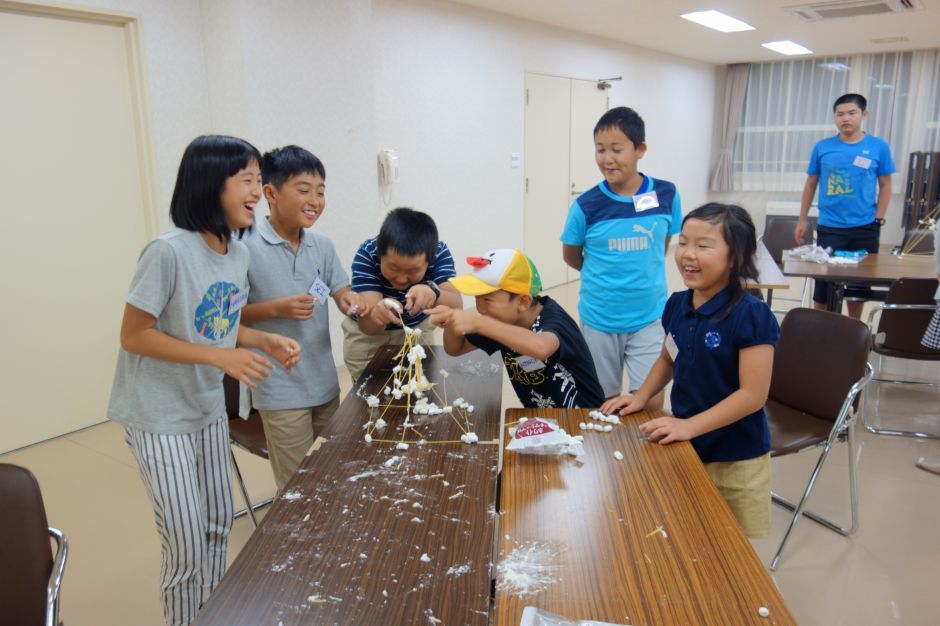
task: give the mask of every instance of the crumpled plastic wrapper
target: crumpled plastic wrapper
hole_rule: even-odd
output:
[[[509,427],[509,433],[512,438],[506,449],[517,453],[543,455],[555,455],[568,454],[580,459],[584,454],[582,437],[569,435],[565,430],[559,427],[557,421],[544,418],[534,417],[532,418],[522,418],[516,427]]]

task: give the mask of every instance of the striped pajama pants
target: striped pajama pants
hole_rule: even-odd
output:
[[[157,531],[161,539],[162,564],[160,578],[164,616],[168,626],[186,626],[193,620],[200,607],[218,583],[225,569],[228,537],[233,521],[233,505],[228,419],[222,418],[195,433],[180,435],[164,435],[151,433],[125,426],[125,439],[137,461],[142,479],[154,510]]]

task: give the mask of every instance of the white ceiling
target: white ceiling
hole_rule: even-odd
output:
[[[908,13],[858,17],[818,22],[806,22],[788,12],[786,8],[809,3],[796,0],[459,0],[451,1],[525,19],[561,27],[675,55],[717,64],[774,60],[787,58],[760,46],[764,42],[787,39],[800,43],[813,51],[813,56],[823,56],[886,51],[940,48],[940,0],[921,0],[924,9]],[[737,33],[720,33],[680,18],[682,12],[715,9],[751,24],[757,30]],[[908,42],[878,44],[871,40],[885,37],[908,37]]]

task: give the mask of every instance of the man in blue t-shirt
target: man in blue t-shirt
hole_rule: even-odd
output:
[[[794,232],[795,240],[798,246],[803,240],[809,208],[820,180],[824,182],[819,191],[818,208],[817,245],[835,250],[862,250],[877,254],[880,241],[880,232],[891,196],[891,176],[896,170],[888,144],[880,138],[867,134],[860,127],[868,115],[866,98],[858,94],[850,93],[837,98],[833,107],[835,121],[839,134],[819,141],[814,146],[807,169],[807,178],[802,196],[799,220]],[[870,295],[870,289],[847,288],[845,295],[856,299],[847,301],[849,315],[857,319],[861,316],[865,297]],[[823,281],[816,281],[813,299],[815,309],[825,309],[830,285]]]
[[[665,254],[671,237],[679,232],[682,219],[679,195],[673,183],[644,175],[638,171],[638,162],[646,152],[645,126],[641,117],[631,108],[617,107],[604,114],[594,128],[595,158],[604,180],[578,197],[571,206],[561,239],[565,263],[581,272],[581,286],[578,310],[583,334],[592,355],[604,396],[608,398],[621,394],[623,369],[627,369],[630,391],[639,389],[659,355],[664,338],[660,320],[666,300]],[[660,392],[648,405],[654,409],[662,408],[663,396]]]
[[[436,225],[430,215],[407,208],[396,208],[387,214],[377,237],[365,241],[358,250],[352,264],[352,289],[360,295],[369,312],[355,320],[348,318],[343,320],[344,342],[344,360],[353,381],[357,380],[376,352],[383,345],[404,343],[403,324],[410,328],[419,327],[430,332],[434,328],[423,312],[439,304],[458,309],[462,309],[462,297],[447,280],[456,275],[452,255],[446,244],[439,240]]]

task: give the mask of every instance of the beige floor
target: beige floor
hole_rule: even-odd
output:
[[[940,624],[940,594],[936,593],[940,566],[940,477],[915,469],[913,460],[922,455],[940,457],[940,442],[873,436],[859,427],[859,453],[861,528],[853,538],[844,538],[808,520],[799,522],[774,579],[800,623],[809,626],[902,624],[906,626]],[[50,523],[67,532],[71,551],[64,584],[62,614],[68,626],[159,626],[162,622],[156,594],[160,552],[151,514],[137,470],[117,426],[107,423],[1,456],[0,462],[16,463],[32,469],[40,481]],[[841,445],[831,455],[812,501],[816,509],[842,519],[847,512],[846,451]],[[926,415],[921,424],[940,430],[939,396],[893,388],[881,404],[886,418],[900,425],[908,414]],[[773,461],[773,482],[778,491],[795,495],[808,476],[815,456],[808,453]],[[253,498],[260,499],[274,493],[274,485],[267,463],[236,451]],[[775,506],[772,537],[753,544],[764,563],[769,561],[789,518]],[[252,531],[249,520],[242,518],[235,522],[229,559],[233,559]],[[575,312],[577,284],[550,290],[570,311]],[[936,366],[907,369],[935,379],[940,378]],[[504,386],[504,407],[519,406],[507,382]],[[350,384],[342,372],[344,391]]]

